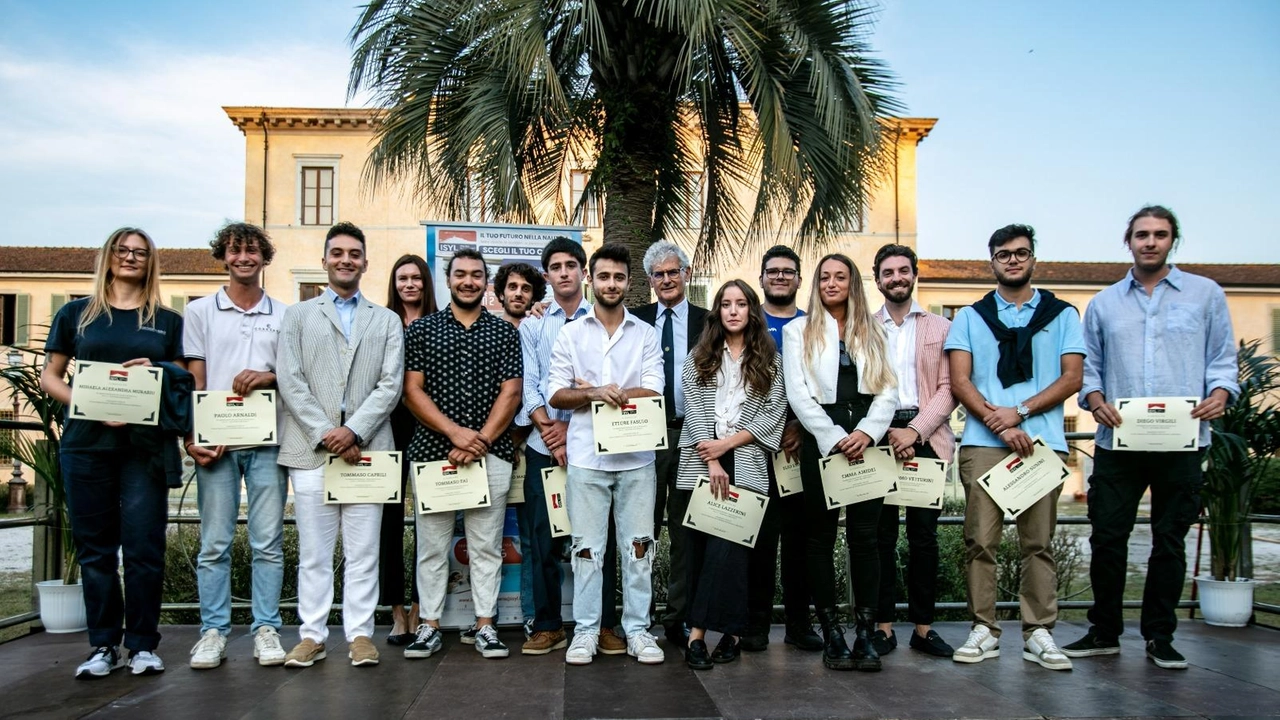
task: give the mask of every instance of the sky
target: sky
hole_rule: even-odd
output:
[[[939,119],[918,153],[918,251],[928,258],[981,258],[992,230],[1015,221],[1036,227],[1041,260],[1126,261],[1122,238],[1128,215],[1146,203],[1166,203],[1179,214],[1184,240],[1174,259],[1189,262],[1280,262],[1280,233],[1271,224],[1280,171],[1280,2],[1261,0],[1190,1],[884,0],[869,43],[899,79],[908,115]],[[359,13],[353,0],[222,0],[214,4],[161,1],[0,0],[0,211],[7,222],[0,243],[10,245],[99,245],[113,228],[128,224],[146,228],[162,246],[201,246],[221,222],[243,216],[244,138],[220,108],[225,105],[345,107],[350,55],[348,35]]]

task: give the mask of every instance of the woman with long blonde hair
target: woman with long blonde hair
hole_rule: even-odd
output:
[[[889,359],[883,330],[873,321],[857,266],[845,255],[833,254],[820,259],[807,314],[784,327],[786,394],[790,405],[805,430],[801,451],[801,468],[808,533],[806,552],[807,572],[824,638],[823,664],[831,669],[876,671],[882,664],[870,641],[878,597],[879,565],[877,550],[877,530],[883,499],[875,499],[846,506],[846,528],[856,623],[854,649],[849,649],[836,616],[836,596],[832,558],[840,510],[827,508],[819,466],[821,457],[841,453],[851,460],[860,458],[865,450],[877,444],[890,426],[896,405],[896,379]]]
[[[165,667],[155,652],[160,639],[158,628],[164,565],[168,491],[163,463],[156,461],[155,448],[164,444],[159,428],[67,418],[61,439],[60,457],[70,519],[82,575],[90,644],[96,649],[77,669],[76,678],[102,677],[123,666],[119,644],[131,651],[128,663],[134,676],[161,672]],[[183,367],[183,318],[160,303],[159,264],[155,243],[141,229],[125,227],[111,233],[98,256],[92,295],[65,304],[54,317],[45,348],[47,357],[40,386],[56,400],[70,406],[72,390],[65,374],[71,360],[122,364],[127,367],[148,366],[165,361]],[[118,556],[124,550],[124,591],[120,586]]]

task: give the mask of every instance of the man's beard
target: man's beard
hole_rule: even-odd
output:
[[[891,289],[880,289],[882,296],[888,301],[895,303],[902,303],[908,301],[911,297],[914,290],[914,282],[904,287],[899,286]]]
[[[481,293],[472,301],[464,301],[455,293],[451,291],[451,302],[460,309],[468,311],[473,310],[482,304],[484,295]]]
[[[1033,273],[1029,270],[1020,278],[1011,280],[1002,275],[998,274],[997,279],[998,284],[1004,287],[1012,289],[1019,289],[1024,287],[1030,283],[1032,278]]]
[[[764,292],[764,297],[767,302],[773,305],[782,306],[788,306],[794,304],[798,293],[798,289],[789,293],[781,295],[771,294],[767,288]]]
[[[601,295],[595,295],[595,304],[599,305],[605,308],[610,309],[615,308],[622,304],[625,294],[619,293],[616,301],[609,301]]]

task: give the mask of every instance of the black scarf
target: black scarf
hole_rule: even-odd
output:
[[[1026,327],[1010,328],[999,320],[997,304],[995,298],[996,291],[991,291],[972,306],[988,326],[998,343],[999,355],[997,374],[1004,388],[1031,379],[1034,374],[1032,340],[1035,334],[1046,327],[1066,309],[1074,306],[1067,302],[1056,298],[1051,292],[1041,289],[1039,303]]]

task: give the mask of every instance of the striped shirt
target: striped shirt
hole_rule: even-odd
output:
[[[523,404],[514,421],[516,425],[527,427],[533,424],[531,413],[542,406],[552,420],[568,422],[572,415],[571,411],[553,409],[547,402],[550,396],[548,386],[550,359],[556,339],[570,317],[576,320],[586,314],[592,307],[583,297],[571,316],[566,316],[565,310],[554,300],[541,318],[526,317],[519,327],[519,332],[523,357]],[[551,454],[536,429],[529,434],[527,443],[530,448],[544,455]]]

